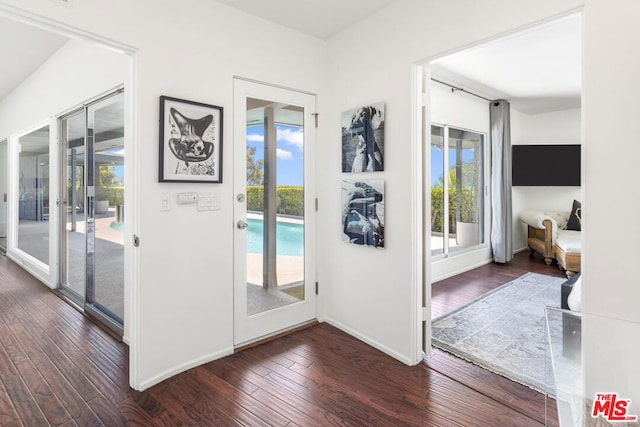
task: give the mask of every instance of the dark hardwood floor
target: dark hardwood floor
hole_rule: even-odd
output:
[[[126,346],[116,341],[5,257],[0,255],[0,426],[99,426],[140,425],[144,426],[205,425],[219,426],[234,425],[322,426],[327,425],[388,426],[403,425],[432,426],[539,426],[544,424],[545,401],[540,394],[439,351],[418,366],[409,367],[326,324],[317,325],[193,369],[169,379],[143,392],[135,392],[128,387],[128,359]],[[526,268],[527,260],[518,258],[511,267],[486,266],[489,270],[476,278],[476,288],[482,282],[518,276]],[[452,301],[440,292],[441,307]]]
[[[528,251],[517,253],[512,261],[506,264],[492,263],[432,284],[432,319],[448,313],[466,304],[487,292],[500,286],[528,272],[532,272],[559,277],[565,277],[565,273],[556,265],[546,265],[541,255],[537,254],[530,256]]]

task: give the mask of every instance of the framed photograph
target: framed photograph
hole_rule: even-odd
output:
[[[384,135],[385,103],[377,103],[346,111],[341,116],[342,136],[342,172],[353,173],[384,171]]]
[[[384,199],[384,180],[342,180],[342,240],[349,243],[380,248],[384,248],[384,224],[385,220]]]
[[[159,182],[181,182],[222,183],[222,153],[223,143],[222,139],[223,111],[222,107],[174,98],[161,96],[160,101]]]

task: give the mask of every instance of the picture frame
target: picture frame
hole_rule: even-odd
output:
[[[342,180],[341,186],[342,200],[341,218],[342,240],[347,243],[381,249],[385,247],[385,180],[372,180],[360,179],[358,180]]]
[[[165,96],[160,96],[159,162],[159,182],[223,183],[223,107],[192,101]]]
[[[342,173],[356,173],[379,172],[384,171],[384,149],[385,102],[378,102],[351,109],[343,112],[341,118],[342,146]]]

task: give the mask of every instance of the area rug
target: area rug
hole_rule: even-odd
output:
[[[553,373],[549,355],[547,327],[545,316],[545,306],[560,307],[561,285],[566,279],[533,273],[528,273],[488,293],[451,313],[438,318],[432,322],[432,345],[540,392],[554,394]]]

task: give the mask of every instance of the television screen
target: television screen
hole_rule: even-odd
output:
[[[512,186],[581,186],[580,178],[581,164],[580,145],[512,145]]]

